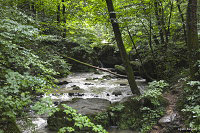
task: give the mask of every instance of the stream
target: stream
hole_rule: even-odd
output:
[[[92,72],[84,72],[82,73],[75,73],[71,74],[66,78],[59,79],[59,82],[63,84],[58,88],[54,88],[54,89],[50,95],[49,93],[49,95],[56,105],[66,100],[69,104],[68,105],[78,110],[78,113],[84,114],[93,113],[97,113],[92,111],[100,110],[100,111],[104,109],[104,107],[109,106],[106,104],[123,101],[127,99],[128,97],[133,96],[129,87],[127,79],[118,78],[108,73],[104,72],[100,72],[96,73]],[[51,131],[50,131],[46,128],[47,124],[47,122],[46,118],[43,118],[39,116],[36,116],[38,117],[33,119],[33,123],[36,124],[36,133],[56,133]],[[141,93],[144,91],[147,85],[146,80],[141,78],[142,77],[136,77],[136,82],[138,86],[140,89]],[[136,132],[128,130],[120,130],[116,128],[118,127],[112,127],[107,131],[110,133],[136,133]],[[74,103],[69,103],[75,98],[79,98],[79,100],[73,104]],[[22,133],[29,133],[30,131],[26,130]],[[43,96],[47,98],[47,95]]]

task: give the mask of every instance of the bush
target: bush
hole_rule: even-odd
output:
[[[184,98],[182,100],[182,108],[181,110],[185,119],[185,124],[190,128],[198,131],[199,129],[200,131],[200,105],[200,81],[191,81],[186,84],[189,86],[185,86],[184,91]]]

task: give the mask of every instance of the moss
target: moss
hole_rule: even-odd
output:
[[[130,61],[130,65],[131,64],[133,68],[137,69],[141,67],[141,63],[138,61]]]
[[[125,67],[124,67],[120,65],[115,65],[115,71],[116,69],[117,73],[122,74],[126,74],[126,72]]]

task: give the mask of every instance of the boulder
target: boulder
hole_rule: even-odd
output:
[[[120,86],[127,86],[127,84],[125,83],[120,83]]]
[[[72,97],[73,96],[84,96],[84,93],[74,93],[72,92],[67,94]]]
[[[141,63],[137,60],[133,61],[130,61],[130,63],[134,71],[139,71],[140,72],[142,64],[141,66]]]
[[[61,82],[57,82],[54,84],[59,85],[65,85],[69,83],[68,81],[59,81]]]
[[[113,78],[111,75],[105,75],[101,78],[104,79],[109,80]]]
[[[164,116],[158,121],[160,125],[165,126],[170,123],[172,123],[175,119],[177,115],[176,113],[171,113],[173,114],[168,114]]]
[[[143,64],[143,66],[146,72],[150,77],[154,78],[158,77],[156,75],[155,66],[153,60],[147,60],[149,61],[144,61]],[[150,79],[146,76],[144,72],[140,74],[142,75],[141,76],[146,79],[148,80],[146,81],[150,81]]]
[[[110,105],[111,104],[109,100],[97,98],[90,98],[86,99],[76,99],[72,101],[61,102],[63,103],[61,104],[66,104],[71,107],[77,110],[78,113],[85,115],[89,115],[96,114],[103,111],[106,111],[107,109]]]
[[[94,116],[100,113],[105,112],[106,112],[110,105],[111,104],[110,101],[109,101],[105,99],[95,98],[83,99],[77,98],[70,101],[61,102],[61,104],[65,104],[77,110],[77,113],[81,113],[79,114],[90,116],[88,117]],[[53,131],[58,131],[60,128],[68,126],[73,127],[74,125],[74,121],[69,121],[66,115],[63,111],[64,111],[64,108],[60,105],[59,105],[61,109],[53,114],[53,115],[49,117],[47,121],[48,125],[48,128]]]
[[[117,90],[113,92],[112,91],[112,95],[119,96],[117,95],[122,95],[122,92],[118,90]]]
[[[116,65],[122,64],[122,62],[119,51],[117,51],[115,50],[115,46],[111,45],[104,45],[99,53],[99,58],[104,67],[111,68],[112,68]]]
[[[91,83],[90,83],[86,83],[83,85],[95,85]]]
[[[70,87],[74,88],[72,89],[75,90],[80,90],[80,87],[76,85],[74,85]]]
[[[124,74],[125,76],[126,72],[125,67],[120,65],[115,65],[115,69],[117,73],[122,74]]]

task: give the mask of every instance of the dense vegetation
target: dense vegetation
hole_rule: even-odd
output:
[[[112,29],[117,28],[111,26],[109,15],[110,13],[111,22],[119,25],[120,32],[125,49],[131,63],[140,68],[140,75],[151,81],[156,80],[164,80],[170,84],[175,84],[180,80],[184,81],[179,102],[177,108],[182,115],[186,126],[193,129],[200,130],[200,64],[200,51],[199,47],[200,41],[198,40],[200,33],[200,2],[196,0],[130,0],[113,0],[115,11],[109,12],[109,4],[110,0],[75,0],[71,1],[63,0],[0,0],[0,69],[0,132],[20,132],[20,130],[16,125],[17,119],[27,119],[30,108],[43,112],[49,112],[50,115],[57,110],[51,101],[38,98],[44,94],[48,94],[55,85],[56,78],[67,76],[72,71],[82,70],[86,72],[87,67],[75,63],[67,58],[68,56],[93,65],[100,65],[99,52],[108,45],[112,45],[112,50],[116,53],[122,50],[114,44],[119,43]],[[163,115],[164,111],[161,105],[162,101],[162,92],[171,90],[162,90],[167,84],[161,81],[150,83],[149,90],[144,94],[133,99],[133,101],[141,101],[141,99],[148,99],[153,107],[140,106],[141,113],[144,112],[142,118],[136,118],[140,120],[129,120],[132,122],[122,126],[128,128],[139,128],[141,132],[148,132],[156,122],[157,118]],[[79,124],[80,128],[85,127],[92,128],[94,132],[106,132],[102,127],[91,123],[89,119],[76,113],[70,108],[66,107],[65,113],[72,114],[70,119],[83,118],[83,123],[90,124],[84,126],[79,123],[81,119],[74,122]],[[71,127],[60,129],[63,130],[73,131],[77,128]],[[133,67],[130,69],[125,65],[126,71],[131,72]],[[145,121],[147,118],[151,120],[151,125],[145,125],[150,121]],[[133,85],[132,91],[139,95]],[[140,125],[134,125],[134,123],[140,121]],[[112,14],[116,14],[116,18],[112,18]],[[123,116],[125,120],[128,116]]]

